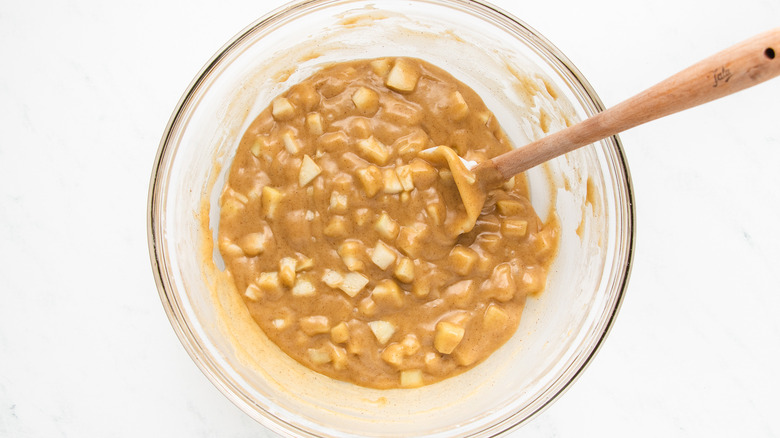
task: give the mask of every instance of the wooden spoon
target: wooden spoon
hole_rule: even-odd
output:
[[[701,61],[611,108],[597,114],[577,124],[476,165],[461,159],[462,165],[454,164],[453,158],[458,156],[450,149],[442,146],[424,151],[429,158],[448,161],[465,206],[470,223],[465,223],[462,228],[464,233],[472,229],[485,201],[487,191],[499,186],[506,180],[515,175],[563,154],[653,120],[700,105],[739,91],[780,75],[780,27],[753,37]]]

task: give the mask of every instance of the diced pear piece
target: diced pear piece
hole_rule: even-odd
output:
[[[298,279],[293,286],[291,291],[293,296],[303,297],[307,297],[312,296],[317,292],[314,286],[310,281],[302,279]]]
[[[395,332],[395,328],[392,323],[382,320],[377,320],[368,322],[370,328],[374,334],[377,340],[381,345],[385,345],[389,340]]]
[[[454,91],[450,98],[451,104],[449,113],[451,117],[454,121],[458,121],[463,120],[467,116],[469,112],[469,108],[465,100],[462,95],[459,91]]]
[[[524,237],[527,233],[528,223],[524,220],[508,220],[503,221],[501,226],[502,232],[505,236],[514,237]]]
[[[420,189],[425,189],[434,184],[438,177],[436,169],[426,162],[420,159],[415,159],[408,165],[412,175],[414,186]]]
[[[401,92],[410,92],[414,90],[417,84],[420,74],[415,66],[409,61],[401,58],[396,60],[386,79],[385,85],[389,88]]]
[[[296,260],[291,257],[285,257],[279,260],[279,272],[278,274],[282,284],[288,287],[294,286],[296,282]]]
[[[348,207],[348,198],[346,194],[342,194],[335,191],[331,193],[329,209],[332,213],[342,214],[346,212]]]
[[[296,272],[300,272],[305,271],[311,269],[314,265],[314,261],[313,259],[302,254],[297,254]]]
[[[403,292],[395,281],[388,279],[384,279],[377,283],[371,293],[372,299],[380,304],[386,303],[399,308],[403,306]]]
[[[399,138],[394,142],[394,146],[400,156],[409,159],[414,158],[419,152],[427,147],[430,140],[427,134],[421,129],[411,132],[411,133]]]
[[[347,133],[352,137],[358,139],[366,139],[370,137],[372,133],[372,127],[369,119],[361,117],[362,118],[353,118],[350,122],[347,128]]]
[[[417,108],[408,103],[403,101],[385,97],[383,100],[383,109],[381,117],[397,125],[406,126],[413,126],[418,124],[421,120],[422,112]],[[407,147],[410,145],[406,143],[404,144],[399,144],[399,152],[401,152],[400,148]],[[423,149],[423,147],[416,149],[419,150]]]
[[[280,97],[273,100],[272,105],[272,114],[275,119],[281,121],[287,120],[293,117],[296,110],[288,98]]]
[[[354,297],[361,292],[363,288],[367,285],[369,281],[367,277],[359,273],[353,272],[345,274],[344,279],[339,288],[350,297]]]
[[[392,219],[386,212],[382,212],[379,218],[375,224],[374,228],[381,237],[388,240],[394,240],[398,235],[400,228],[397,222]]]
[[[361,242],[349,240],[342,243],[339,247],[337,252],[346,266],[351,271],[356,271],[364,269],[365,266],[360,257],[364,252],[365,250]]]
[[[250,149],[250,152],[256,157],[260,157],[263,152],[269,150],[270,140],[267,135],[258,136],[253,144]]]
[[[357,146],[358,150],[361,154],[365,158],[377,165],[385,165],[390,157],[390,153],[386,146],[374,137],[372,136],[366,139],[362,139],[357,142]]]
[[[418,257],[422,251],[422,245],[424,237],[427,235],[428,229],[426,225],[421,223],[416,223],[411,226],[402,226],[395,244],[408,256],[414,258]]]
[[[425,209],[428,216],[435,225],[442,225],[446,218],[446,207],[443,201],[439,199],[440,200],[433,201],[426,205]]]
[[[523,274],[521,278],[522,287],[525,292],[529,294],[534,294],[540,292],[544,287],[544,281],[545,277],[542,272],[538,269],[527,269]]]
[[[362,184],[367,196],[372,197],[378,193],[383,186],[383,182],[381,170],[375,166],[370,166],[358,170],[357,175]]]
[[[396,253],[386,244],[380,240],[375,246],[372,252],[371,257],[372,262],[376,265],[381,269],[385,270],[395,261],[396,257]]]
[[[468,306],[473,295],[475,287],[474,281],[469,279],[470,280],[463,280],[455,283],[449,286],[445,289],[445,293],[447,300],[453,303],[456,307],[463,308]]]
[[[342,284],[344,280],[344,276],[336,271],[330,270],[326,270],[321,278],[323,282],[327,285],[332,288],[339,288]]]
[[[266,217],[273,219],[275,218],[276,211],[284,195],[278,190],[269,186],[265,186],[262,190],[261,198],[263,211]]]
[[[525,207],[521,202],[507,199],[503,199],[496,202],[496,208],[499,214],[503,216],[514,216],[519,215],[525,212]]]
[[[322,117],[320,113],[311,113],[306,116],[306,125],[309,133],[316,136],[322,135],[324,131],[322,121]]]
[[[288,130],[281,135],[283,144],[288,153],[292,155],[297,155],[300,151],[302,147],[300,141],[297,137],[292,131]]]
[[[306,186],[308,184],[322,172],[322,169],[314,162],[310,156],[305,154],[301,163],[299,174],[299,186],[302,187]]]
[[[415,186],[414,186],[412,170],[409,165],[404,165],[396,168],[395,171],[398,177],[398,179],[404,191],[409,191],[413,190]]]
[[[442,354],[451,354],[461,341],[465,333],[465,329],[457,325],[444,321],[440,321],[436,326],[434,340],[434,348]]]
[[[263,293],[258,286],[254,285],[255,284],[250,284],[246,289],[244,295],[249,299],[253,301],[257,301],[261,299],[263,295]]]
[[[364,315],[370,317],[374,315],[377,311],[378,307],[375,301],[369,297],[366,297],[359,302],[358,306],[358,310]]]
[[[511,300],[514,296],[517,289],[517,285],[514,277],[512,273],[512,269],[509,263],[501,263],[493,269],[490,279],[485,284],[489,289],[484,292],[501,302],[505,302]]]
[[[335,343],[340,344],[338,343],[343,343],[348,341],[350,336],[349,333],[349,329],[346,323],[342,321],[330,330],[331,340]]]
[[[379,95],[373,90],[364,86],[357,89],[352,96],[352,100],[358,110],[362,113],[368,115],[372,115],[377,112],[379,105]]]
[[[383,77],[389,73],[391,67],[391,63],[389,59],[385,58],[375,59],[370,61],[370,65],[373,72],[378,76]]]
[[[384,193],[391,194],[395,194],[403,192],[403,187],[394,169],[389,168],[383,170],[383,189]]]
[[[401,342],[402,347],[403,345],[404,354],[409,356],[415,354],[419,350],[421,346],[419,341],[416,335],[409,333],[411,334],[407,334]]]
[[[237,242],[246,256],[253,257],[260,254],[264,251],[267,242],[265,233],[261,232],[257,232],[255,233],[250,233],[244,236]]]
[[[319,315],[310,316],[304,317],[299,320],[299,324],[302,331],[309,336],[313,336],[319,334],[327,333],[330,331],[329,320],[327,316]]]
[[[451,265],[456,273],[462,276],[466,276],[471,272],[479,257],[477,253],[470,248],[459,245],[457,245],[450,251],[449,258]]]
[[[283,318],[277,318],[270,321],[273,326],[273,327],[279,330],[281,330],[285,328],[289,325],[289,321]]]
[[[424,385],[422,370],[418,369],[409,369],[407,370],[402,370],[400,374],[400,383],[401,387],[406,388],[414,388],[422,386]]]
[[[323,235],[330,237],[344,237],[348,234],[347,231],[347,223],[346,219],[342,216],[333,216],[323,230]]]
[[[405,283],[411,283],[414,279],[414,262],[410,259],[405,257],[400,259],[394,271],[394,274],[397,279]]]
[[[323,365],[332,361],[330,352],[325,351],[321,349],[308,348],[307,353],[311,362],[316,365]]]
[[[331,360],[333,364],[334,369],[339,370],[346,368],[347,364],[347,354],[346,349],[341,347],[333,346],[331,352]]]
[[[402,364],[404,356],[404,348],[401,344],[397,343],[393,343],[384,348],[381,354],[381,358],[387,363],[396,367],[400,366]]]
[[[317,141],[324,151],[329,152],[337,152],[346,150],[346,149],[349,144],[349,138],[345,132],[341,131],[334,132],[325,133],[319,136]]]
[[[281,281],[279,277],[278,272],[264,272],[260,273],[256,281],[257,285],[263,290],[268,291],[272,291],[276,290],[281,287]]]
[[[487,307],[483,317],[483,326],[486,330],[493,331],[500,331],[504,329],[509,320],[509,315],[497,305],[492,304]]]

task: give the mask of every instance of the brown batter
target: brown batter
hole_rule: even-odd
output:
[[[509,150],[509,142],[485,105],[475,92],[442,70],[418,59],[389,58],[336,64],[326,68],[288,90],[259,115],[241,139],[220,204],[219,248],[225,263],[253,318],[272,341],[301,364],[331,377],[374,388],[415,387],[440,380],[474,367],[509,339],[516,330],[527,296],[543,290],[549,265],[557,247],[558,223],[542,224],[530,204],[524,178],[516,177],[499,189],[490,192],[479,216],[464,206],[447,162],[424,149],[446,144],[464,158],[479,162]],[[477,219],[473,229],[462,222]]]

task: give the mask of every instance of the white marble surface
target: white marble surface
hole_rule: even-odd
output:
[[[31,0],[5,3],[0,8],[0,428],[0,436],[29,437],[212,437],[250,437],[273,435],[229,403],[196,368],[173,333],[160,304],[149,263],[145,219],[148,181],[158,143],[170,114],[187,85],[208,58],[248,23],[282,3],[278,1],[154,1],[124,2]],[[638,221],[636,258],[629,291],[615,327],[602,350],[577,383],[552,406],[515,435],[544,437],[619,436],[779,436],[780,344],[780,189],[780,79],[723,100],[622,134],[634,180]],[[531,2],[495,2],[532,25],[559,46],[583,72],[609,106],[702,57],[753,34],[780,24],[780,3],[776,0],[711,1],[685,0],[626,1],[617,0]]]

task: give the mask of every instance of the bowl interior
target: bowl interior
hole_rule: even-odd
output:
[[[567,387],[597,350],[614,318],[627,282],[632,248],[633,222],[630,181],[617,138],[607,139],[528,171],[533,203],[542,217],[557,213],[561,226],[560,248],[543,294],[528,301],[516,336],[484,362],[468,372],[436,384],[413,390],[373,390],[335,381],[305,369],[279,351],[252,322],[238,295],[221,275],[221,260],[210,241],[215,238],[218,216],[217,201],[234,152],[243,131],[272,98],[330,62],[385,56],[413,56],[440,66],[480,93],[516,147],[549,132],[558,130],[601,109],[599,100],[573,66],[549,43],[520,22],[491,7],[472,1],[313,1],[287,7],[253,24],[226,46],[201,73],[182,100],[162,142],[150,192],[150,247],[162,299],[174,328],[193,359],[224,394],[255,419],[285,435],[346,435],[375,436],[442,435],[458,426],[457,435],[492,435],[514,426],[533,416]]]

